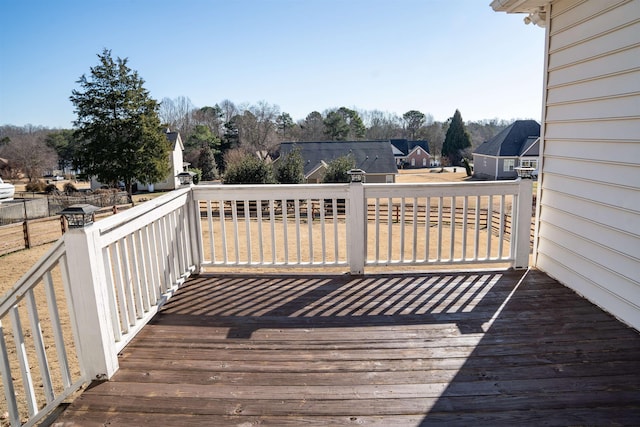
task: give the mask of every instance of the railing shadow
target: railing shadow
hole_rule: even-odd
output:
[[[514,287],[484,326],[485,332],[473,351],[428,412],[419,426],[455,425],[640,425],[640,335],[591,303],[542,273],[530,270]]]
[[[474,273],[410,274],[352,277],[347,275],[335,276],[216,276],[202,275],[187,282],[179,292],[163,308],[160,315],[164,324],[175,322],[185,324],[229,327],[228,338],[250,338],[254,331],[265,328],[338,327],[355,327],[412,324],[455,324],[462,334],[483,332],[482,325],[489,321],[507,296],[522,273],[501,271]]]

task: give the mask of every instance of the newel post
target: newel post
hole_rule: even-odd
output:
[[[517,269],[524,269],[528,268],[530,251],[530,236],[532,212],[532,190],[533,186],[531,180],[519,178],[519,186],[515,216],[516,226],[516,233],[512,233],[512,236],[515,240],[515,258],[513,267]]]
[[[203,252],[202,229],[200,217],[200,204],[195,196],[193,187],[192,186],[187,198],[187,212],[189,227],[191,251],[192,255],[192,261],[195,265],[195,274],[199,274],[201,271],[203,260]]]
[[[94,224],[81,228],[70,228],[64,236],[69,279],[69,291],[76,335],[76,341],[81,365],[85,374],[90,380],[101,379],[108,379],[116,372],[119,367],[114,339],[113,325],[109,309],[109,294],[107,288],[105,268],[102,250],[97,244],[98,230],[92,231]]]
[[[349,215],[347,219],[348,240],[347,245],[349,266],[351,275],[364,275],[366,235],[366,209],[365,204],[364,189],[362,181],[365,172],[359,169],[353,169],[348,172],[351,177],[351,182],[349,186],[349,198],[350,208]]]

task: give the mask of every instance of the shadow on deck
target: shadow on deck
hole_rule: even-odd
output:
[[[203,275],[189,280],[120,356],[120,369],[110,381],[93,385],[74,401],[53,425],[129,425],[277,425],[369,425],[392,426],[531,424],[573,425],[640,424],[640,335],[540,272],[510,272],[357,276],[225,276]]]

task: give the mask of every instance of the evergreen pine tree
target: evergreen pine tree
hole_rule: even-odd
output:
[[[81,90],[73,90],[70,99],[74,106],[77,118],[74,122],[76,129],[75,135],[81,143],[76,154],[79,167],[88,175],[97,177],[100,182],[116,185],[121,180],[130,196],[134,180],[147,184],[164,180],[170,171],[169,159],[170,145],[163,131],[158,115],[158,103],[149,96],[149,92],[143,87],[144,81],[137,72],[127,67],[127,59],[112,59],[110,50],[104,49],[102,54],[98,54],[99,64],[91,68],[89,76],[84,75],[78,80]]]
[[[463,151],[467,148],[471,147],[471,139],[465,128],[460,112],[456,109],[446,134],[442,149],[442,155],[447,158],[448,158],[450,165],[459,165],[463,156]]]
[[[201,149],[198,159],[198,165],[201,172],[201,179],[205,181],[211,181],[217,178],[218,173],[215,160],[214,153],[210,146],[205,144]]]

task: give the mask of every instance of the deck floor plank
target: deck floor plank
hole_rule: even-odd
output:
[[[387,426],[544,424],[549,425],[640,425],[640,335],[541,272],[505,272],[363,276],[226,276],[204,275],[188,280],[162,310],[120,354],[120,369],[110,381],[95,384],[83,392],[56,421],[54,426],[225,425],[322,426],[362,425]]]

